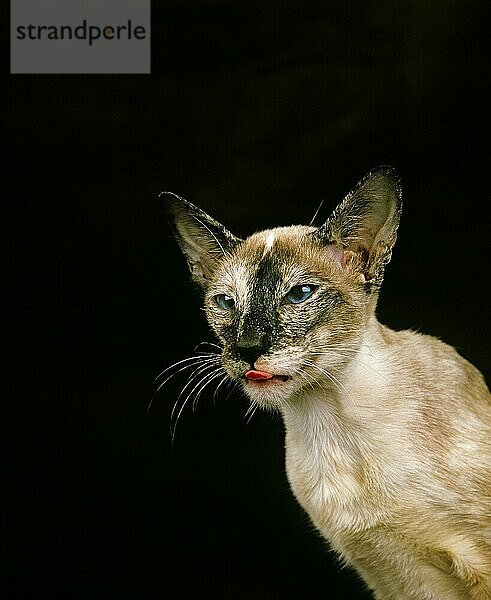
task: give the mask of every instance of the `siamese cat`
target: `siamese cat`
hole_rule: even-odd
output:
[[[322,226],[285,226],[258,232],[243,241],[191,203],[169,192],[160,196],[178,242],[188,262],[193,280],[203,289],[206,316],[220,343],[219,352],[182,360],[181,370],[193,364],[200,381],[187,390],[214,382],[221,385],[227,378],[240,384],[253,405],[280,412],[286,427],[286,472],[293,494],[342,561],[357,571],[377,600],[483,600],[491,598],[491,398],[481,373],[451,347],[433,337],[409,331],[394,331],[379,323],[375,314],[378,293],[394,246],[401,213],[401,187],[395,169],[383,166],[372,171],[350,192]]]

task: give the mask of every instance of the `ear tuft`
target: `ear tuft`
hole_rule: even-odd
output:
[[[377,289],[382,282],[385,266],[390,261],[392,250],[396,240],[402,205],[402,197],[400,180],[396,170],[389,166],[380,166],[367,174],[344,199],[326,222],[313,233],[314,239],[325,245],[333,245],[343,249],[344,254],[342,264],[360,272],[369,284],[370,289]]]
[[[203,211],[190,202],[171,192],[161,192],[158,197],[176,239],[187,261],[193,280],[201,286],[205,288],[219,262],[232,251],[241,240],[233,235],[224,227]]]

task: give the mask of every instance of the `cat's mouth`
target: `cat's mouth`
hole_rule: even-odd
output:
[[[281,375],[275,374],[269,372],[256,370],[248,370],[244,375],[245,379],[251,382],[258,383],[279,382],[284,382],[288,381],[289,377],[285,375]]]

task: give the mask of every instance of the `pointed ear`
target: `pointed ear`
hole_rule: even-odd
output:
[[[390,260],[393,247],[396,239],[402,205],[400,181],[396,169],[386,166],[381,166],[367,174],[345,198],[326,222],[313,233],[314,238],[324,245],[334,245],[343,266],[359,272],[369,284],[370,288],[378,288],[382,282],[385,266]]]
[[[193,280],[202,287],[206,287],[217,265],[224,256],[231,252],[234,247],[242,241],[229,232],[226,228],[188,201],[170,192],[162,192],[159,196],[160,202],[179,245],[187,260]]]

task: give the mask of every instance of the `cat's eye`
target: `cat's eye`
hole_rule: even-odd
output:
[[[235,301],[234,300],[231,296],[224,294],[220,294],[215,296],[215,300],[218,306],[224,310],[229,310],[233,309],[235,305]]]
[[[318,286],[314,285],[307,284],[295,286],[287,293],[286,298],[287,301],[294,304],[298,304],[303,302],[306,300],[314,293]]]

